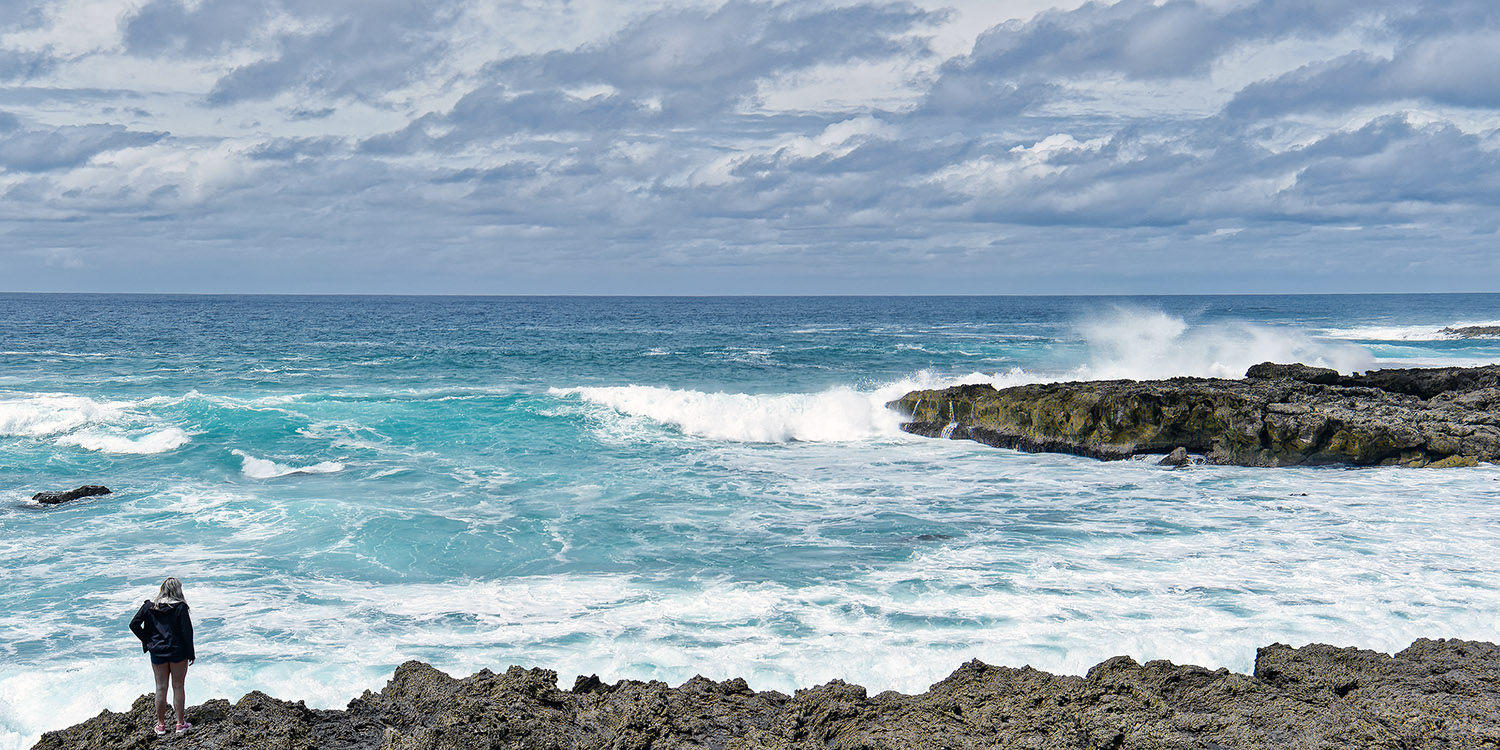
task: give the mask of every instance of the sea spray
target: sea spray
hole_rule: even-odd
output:
[[[1348,342],[1324,340],[1299,330],[1240,321],[1230,321],[1191,325],[1184,317],[1150,309],[1119,306],[1102,315],[1084,318],[1075,325],[1087,345],[1090,359],[1075,372],[1080,380],[1129,379],[1142,380],[1185,376],[1240,378],[1250,366],[1261,362],[1302,363],[1349,373],[1368,369],[1375,361],[1368,349]]]

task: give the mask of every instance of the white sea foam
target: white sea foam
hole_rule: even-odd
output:
[[[576,673],[680,683],[698,672],[719,679],[743,675],[755,689],[793,690],[841,677],[871,688],[919,692],[969,659],[1075,674],[1116,653],[1249,671],[1258,645],[1325,642],[1393,652],[1417,637],[1494,638],[1493,613],[1500,604],[1500,578],[1472,552],[1500,544],[1500,506],[1490,500],[1500,468],[1440,471],[1199,468],[1174,473],[1131,462],[1103,464],[1072,457],[981,452],[944,441],[919,441],[893,462],[888,446],[825,442],[787,451],[738,446],[710,449],[725,471],[765,484],[755,501],[702,509],[718,535],[772,541],[794,556],[799,548],[818,550],[818,559],[856,564],[815,580],[744,580],[730,567],[697,577],[658,580],[631,573],[558,573],[391,583],[319,575],[226,576],[247,536],[219,549],[182,545],[79,550],[67,559],[35,551],[22,539],[0,539],[0,552],[36,576],[107,563],[121,570],[169,568],[193,583],[190,595],[214,654],[193,671],[193,702],[259,690],[317,707],[337,708],[366,687],[378,688],[396,663],[418,657],[456,675],[513,664],[557,669],[566,685]],[[129,610],[132,591],[56,604],[58,618],[0,611],[0,629],[62,650],[42,662],[0,662],[0,750],[27,748],[41,732],[83,720],[105,708],[124,711],[148,683],[140,655],[98,658],[120,635],[68,619],[67,610]],[[244,523],[246,533],[290,532],[288,516],[266,507],[249,517],[251,497],[211,496],[194,505],[188,495],[162,499],[173,515],[213,529]],[[887,538],[868,533],[854,546],[835,535],[894,516],[959,529],[951,538],[917,541],[908,528]],[[597,544],[592,531],[560,519],[546,532],[562,544]],[[81,519],[76,540],[97,539],[117,518]],[[597,498],[609,485],[586,480],[572,487],[581,500]],[[899,556],[870,556],[876,543],[906,550]]]
[[[83,430],[60,437],[56,442],[60,445],[70,445],[102,453],[147,455],[162,453],[177,449],[190,442],[191,438],[187,432],[179,428],[172,427],[161,430],[153,431],[134,437],[128,435],[112,434],[95,430]]]
[[[974,373],[960,377],[941,377],[925,372],[869,390],[839,387],[812,394],[767,394],[717,393],[649,386],[586,387],[550,390],[553,395],[578,397],[587,402],[604,406],[619,414],[673,426],[688,435],[715,440],[758,443],[807,442],[847,442],[899,436],[901,416],[885,407],[886,403],[916,389],[945,387],[967,383],[987,383],[1000,387],[1041,380],[1018,369],[996,374]]]
[[[253,456],[236,448],[232,453],[242,458],[242,474],[248,477],[258,479],[268,479],[300,474],[322,474],[339,472],[346,468],[342,462],[326,461],[307,466],[296,467]]]
[[[124,421],[128,416],[129,402],[103,401],[67,394],[25,394],[19,396],[0,399],[0,435],[34,437],[45,437],[70,432],[88,425],[107,424]]]
[[[1400,342],[1423,342],[1456,340],[1464,338],[1451,330],[1468,327],[1491,327],[1500,326],[1500,321],[1491,320],[1487,321],[1461,321],[1439,325],[1371,325],[1322,329],[1319,334],[1330,338],[1365,341]]]
[[[575,393],[586,401],[606,406],[622,414],[644,417],[677,427],[687,434],[711,439],[747,442],[827,441],[862,440],[895,431],[897,418],[872,403],[872,395],[842,387],[816,394],[749,395],[741,393],[727,394],[644,386],[578,388],[557,393]]]
[[[106,401],[68,394],[22,394],[0,399],[0,435],[53,440],[54,444],[105,453],[143,455],[161,453],[176,449],[190,442],[190,434],[180,427],[164,425],[150,410],[173,400],[160,397],[136,401]]]

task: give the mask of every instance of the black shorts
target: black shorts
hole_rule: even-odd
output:
[[[167,657],[150,654],[150,660],[152,664],[166,664],[187,661],[187,657],[175,658]]]

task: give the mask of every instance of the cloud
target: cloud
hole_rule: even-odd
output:
[[[1358,19],[1375,16],[1382,11],[1376,4],[1354,0],[1319,0],[1315,2],[1267,0],[1229,5],[1188,0],[1124,0],[1114,3],[1091,2],[1073,10],[1044,12],[1031,21],[1005,23],[980,34],[970,54],[945,63],[927,98],[925,109],[938,114],[970,113],[982,116],[1013,115],[1060,94],[1066,82],[1086,76],[1118,76],[1128,79],[1173,79],[1206,75],[1217,61],[1248,46],[1286,38],[1310,38],[1326,36],[1342,30]]]
[[[123,24],[123,42],[132,53],[147,55],[172,55],[182,57],[199,57],[215,54],[254,39],[278,14],[277,5],[259,0],[207,0],[197,3],[189,3],[178,0],[155,0],[140,6]]]
[[[226,278],[270,292],[294,283],[262,272],[270,256],[306,269],[295,282],[333,291],[1039,291],[1140,281],[1143,262],[1176,279],[1211,279],[1225,270],[1274,286],[1305,272],[1336,285],[1368,276],[1368,248],[1421,247],[1464,255],[1500,276],[1500,261],[1483,260],[1500,210],[1500,98],[1495,87],[1497,4],[1457,0],[1434,7],[1348,0],[1130,0],[1076,4],[996,24],[960,55],[928,43],[962,16],[902,3],[659,0],[629,5],[579,0],[563,10],[451,0],[435,3],[287,0],[151,0],[117,19],[91,19],[93,49],[54,56],[46,42],[62,5],[32,4],[23,37],[0,35],[0,52],[40,59],[24,86],[0,87],[0,228],[9,242],[69,249],[82,268],[35,267],[36,279],[70,270],[105,285],[136,266],[190,284]],[[763,92],[816,79],[817,85],[769,109]],[[899,83],[900,97],[870,88],[868,70]],[[836,105],[806,92],[838,92]]]
[[[36,76],[50,69],[53,65],[53,58],[43,50],[21,49],[0,45],[0,82],[23,81]],[[0,0],[0,37],[36,27],[44,22],[45,16],[43,3],[26,0]]]
[[[1388,59],[1357,53],[1307,66],[1265,82],[1253,84],[1240,91],[1225,108],[1226,117],[1241,119],[1259,119],[1306,111],[1335,112],[1374,103],[1410,100],[1465,107],[1500,108],[1500,79],[1494,72],[1500,69],[1500,45],[1496,45],[1497,29],[1415,40],[1404,46]]]
[[[264,58],[238,67],[221,77],[206,97],[210,105],[270,99],[284,92],[311,93],[336,98],[380,99],[387,94],[420,80],[442,67],[447,50],[446,33],[454,19],[451,6],[440,3],[414,3],[403,0],[358,0],[342,2],[293,3],[279,8],[290,16],[274,34],[276,52]],[[161,33],[159,27],[171,27],[176,11],[159,11],[168,18],[145,14],[136,17],[130,28],[137,47],[159,45],[200,53],[242,40],[237,35],[272,16],[269,7],[235,7],[237,2],[228,1],[197,9],[191,17],[203,19],[187,32]],[[173,0],[159,0],[154,9]]]
[[[935,16],[906,5],[861,5],[826,8],[731,1],[712,11],[674,10],[658,12],[636,22],[605,42],[574,51],[556,52],[507,60],[492,67],[491,73],[500,80],[524,87],[557,86],[603,83],[628,92],[653,94],[684,102],[683,109],[698,110],[688,102],[701,101],[711,109],[745,94],[756,80],[823,62],[876,58],[917,51],[921,43],[898,37],[918,24]]]
[[[713,10],[668,10],[648,15],[605,40],[579,49],[508,58],[488,66],[482,75],[485,82],[464,95],[447,113],[422,116],[402,131],[368,140],[365,150],[384,153],[414,149],[456,149],[471,143],[529,133],[610,133],[653,128],[668,131],[679,128],[718,129],[729,125],[723,119],[754,91],[758,82],[785,72],[824,63],[912,54],[922,43],[899,37],[934,16],[905,5],[860,6],[810,10],[805,6],[731,2]]]
[[[0,167],[14,172],[44,172],[72,168],[83,164],[102,153],[151,144],[163,138],[167,134],[158,132],[135,132],[119,126],[99,125],[64,126],[52,129],[18,130],[12,121],[10,129],[5,128],[6,123],[0,118]]]

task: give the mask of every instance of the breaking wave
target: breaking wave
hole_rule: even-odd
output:
[[[62,394],[38,394],[0,400],[0,436],[46,437],[71,432],[86,426],[119,422],[127,418],[129,403],[96,401],[85,397]]]
[[[1249,367],[1262,362],[1299,363],[1351,373],[1369,368],[1376,360],[1368,349],[1348,342],[1323,339],[1302,330],[1236,321],[1193,325],[1181,317],[1158,311],[1121,307],[1106,316],[1082,321],[1075,326],[1089,349],[1089,361],[1072,373],[1074,379],[1153,379],[1183,376],[1241,378]]]
[[[142,402],[104,401],[68,394],[26,394],[0,400],[0,436],[49,439],[61,446],[69,446],[102,453],[148,455],[174,450],[190,442],[190,433],[178,427],[165,425],[139,408],[153,406],[159,399],[148,399]]]
[[[643,418],[678,429],[688,435],[714,440],[761,443],[858,441],[898,435],[901,418],[884,404],[914,390],[943,388],[965,384],[990,384],[997,388],[1042,382],[1113,379],[1152,379],[1182,376],[1241,378],[1250,366],[1264,361],[1297,362],[1349,372],[1366,369],[1376,361],[1368,349],[1348,342],[1323,340],[1302,331],[1241,322],[1193,325],[1182,318],[1157,311],[1115,307],[1109,315],[1079,322],[1074,329],[1085,345],[1088,359],[1077,366],[1052,372],[1035,372],[1014,368],[1001,372],[945,376],[928,371],[869,389],[841,386],[814,393],[755,394],[725,393],[636,385],[550,389],[551,395],[574,396],[631,418]]]
[[[241,473],[249,478],[260,479],[268,479],[300,474],[318,474],[335,473],[343,470],[345,465],[339,462],[327,461],[303,467],[295,467],[256,457],[237,449],[231,452],[242,459]]]
[[[63,436],[56,441],[59,445],[70,445],[101,453],[146,455],[162,453],[177,449],[190,442],[190,435],[185,431],[176,427],[147,433],[136,437],[112,434],[96,431],[82,431]]]
[[[689,435],[714,440],[761,443],[808,442],[847,442],[898,436],[901,417],[884,404],[914,390],[970,383],[987,383],[1000,387],[1044,380],[1016,370],[1000,374],[972,373],[964,377],[944,378],[925,372],[869,390],[838,386],[818,393],[767,394],[719,393],[638,385],[551,389],[552,395],[573,396],[631,417],[641,417],[676,428]]]

